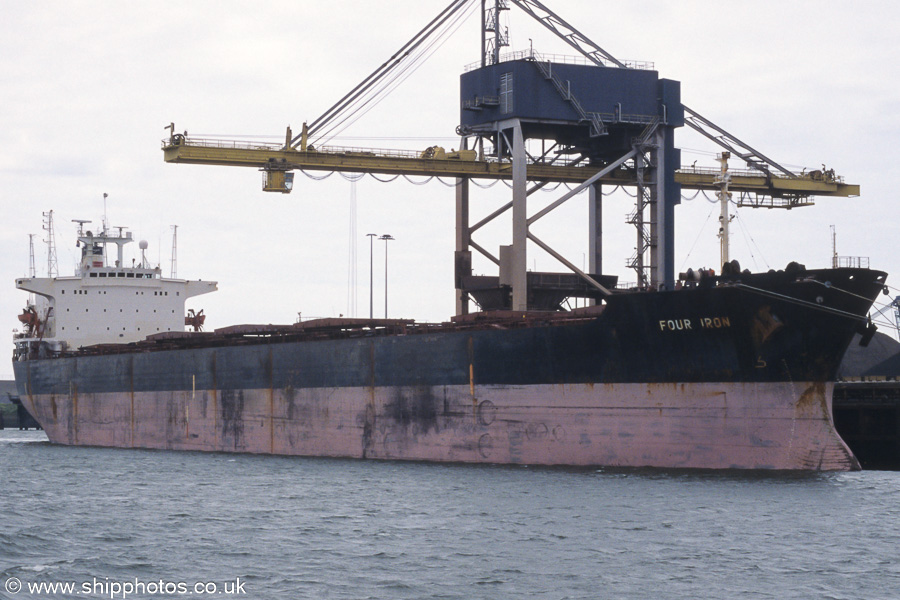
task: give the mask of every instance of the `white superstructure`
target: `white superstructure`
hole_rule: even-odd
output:
[[[163,278],[159,267],[151,267],[142,256],[147,242],[141,242],[142,258],[140,264],[123,265],[123,246],[133,241],[132,234],[120,228],[116,236],[104,229],[98,236],[83,230],[86,221],[79,221],[78,244],[81,248],[82,257],[75,275],[66,277],[29,277],[16,279],[16,288],[37,294],[34,303],[27,306],[20,318],[25,330],[14,335],[17,357],[41,348],[55,352],[98,344],[135,342],[155,333],[185,330],[185,301],[191,297],[215,291],[218,285],[213,281],[193,281],[171,278]],[[116,257],[111,265],[107,259],[107,249],[111,244],[116,246]]]

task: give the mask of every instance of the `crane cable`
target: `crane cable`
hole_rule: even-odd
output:
[[[712,214],[716,207],[711,208],[706,220],[701,227],[690,249],[685,257],[681,266],[682,271],[683,270],[691,256],[700,238],[703,234],[706,226],[710,219]]]
[[[740,211],[735,211],[734,214],[740,227],[741,232],[749,249],[751,258],[753,261],[755,268],[757,265],[756,258],[753,252],[753,247],[755,247],[757,252],[768,270],[771,268],[761,249],[755,241],[754,237],[749,231],[740,215]],[[751,241],[753,246],[751,248]]]
[[[351,125],[373,108],[398,87],[410,76],[455,33],[469,13],[461,13],[427,46],[422,49],[413,59],[364,100],[357,98],[362,103],[351,110],[346,116],[334,117],[341,118],[316,140],[317,145],[327,142]]]
[[[444,28],[439,37],[446,37],[448,20],[473,0],[453,0],[444,10],[385,62],[352,90],[310,124],[308,131],[309,135],[319,132],[319,140],[350,117],[344,117],[335,125],[335,119],[340,119],[342,115],[390,74],[392,78],[365,101],[363,107],[380,94],[410,68],[408,58],[413,57],[413,63],[419,60],[428,50],[434,46],[434,42],[414,56],[413,53],[436,32]],[[291,141],[292,148],[297,146],[301,136],[295,136]],[[362,107],[357,107],[350,115],[356,114]],[[401,66],[405,66],[397,73],[391,74]],[[458,17],[451,25],[459,21]]]
[[[310,124],[308,131],[312,134],[332,119],[336,113],[342,110],[349,104],[408,57],[410,51],[414,49],[425,39],[432,34],[435,28],[441,25],[448,15],[457,10],[466,0],[454,0],[444,10],[385,62],[336,103]],[[295,136],[290,145],[295,146],[299,136]]]

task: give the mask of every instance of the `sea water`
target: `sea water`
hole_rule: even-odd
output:
[[[54,446],[39,432],[0,431],[0,597],[19,600],[48,598],[459,599],[803,598],[863,599],[900,598],[900,473],[880,471],[820,474],[549,469],[520,466],[475,466]]]

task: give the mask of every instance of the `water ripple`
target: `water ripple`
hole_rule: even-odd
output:
[[[111,581],[144,580],[244,582],[249,596],[273,599],[316,598],[515,599],[650,598],[879,598],[900,587],[896,550],[900,543],[900,473],[788,474],[662,472],[649,470],[583,470],[399,463],[49,446],[37,432],[0,431],[1,506],[5,525],[0,530],[0,577],[19,577],[23,582],[104,579]]]

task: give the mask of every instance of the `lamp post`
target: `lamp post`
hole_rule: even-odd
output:
[[[385,244],[385,320],[388,316],[388,252],[387,250],[388,246],[387,242],[395,240],[390,234],[385,234],[379,237],[380,240],[384,240]]]
[[[367,234],[367,236],[370,237],[370,316],[369,314],[370,319],[373,319],[373,241],[377,234],[371,233]]]

